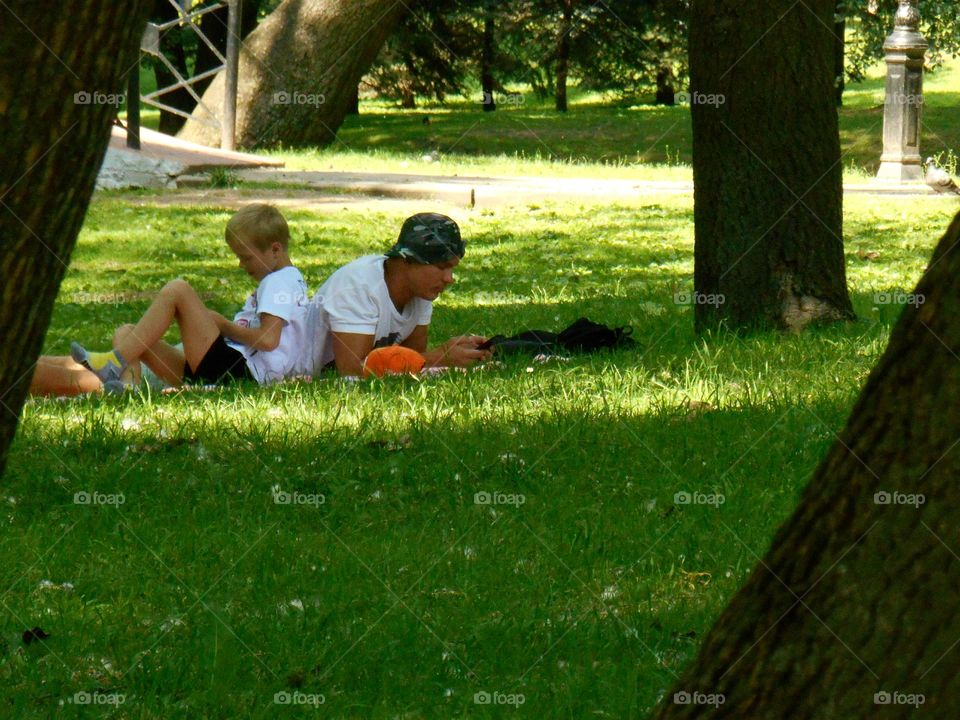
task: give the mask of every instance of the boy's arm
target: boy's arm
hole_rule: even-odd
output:
[[[282,330],[285,324],[284,320],[276,316],[266,313],[260,313],[260,327],[256,328],[239,326],[218,313],[215,313],[215,320],[222,335],[229,339],[259,351],[269,352],[276,349],[279,344]]]

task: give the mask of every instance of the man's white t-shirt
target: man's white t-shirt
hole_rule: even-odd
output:
[[[258,383],[267,383],[295,375],[311,374],[304,350],[309,347],[310,338],[307,323],[307,287],[300,271],[292,265],[272,272],[262,279],[256,290],[246,301],[243,307],[234,317],[234,323],[244,327],[258,328],[261,324],[260,315],[264,313],[279,317],[284,323],[277,348],[271,351],[259,351],[226,338],[226,344],[243,354],[251,373]]]
[[[419,325],[429,325],[433,309],[432,302],[421,298],[414,298],[405,305],[402,311],[398,311],[389,295],[384,275],[385,255],[372,255],[359,258],[336,270],[322,285],[310,302],[307,322],[313,335],[312,372],[317,375],[335,358],[330,332],[373,335],[375,348],[403,343]]]

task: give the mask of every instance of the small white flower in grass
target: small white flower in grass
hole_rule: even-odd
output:
[[[616,598],[619,594],[619,589],[615,585],[611,585],[604,588],[601,596],[603,600],[612,600]]]
[[[466,559],[471,559],[475,558],[477,554],[476,550],[473,547],[467,546],[463,548],[463,554]]]
[[[644,507],[647,513],[651,512],[655,509],[657,501],[655,497],[645,503]]]
[[[382,498],[382,494],[380,490],[375,491],[369,495],[369,499],[373,501],[378,501]]]
[[[455,693],[454,689],[450,688],[446,688],[444,691],[444,697],[452,697]]]
[[[7,501],[9,505],[14,506],[18,503],[16,498],[12,496],[8,496]]]
[[[299,611],[302,612],[304,611],[304,607],[303,602],[299,599],[294,599],[289,602],[290,606]]]
[[[180,618],[176,617],[171,617],[164,621],[161,625],[161,632],[167,632],[171,630],[176,627],[183,626],[184,622]]]
[[[122,429],[129,431],[130,430],[135,430],[140,429],[141,425],[135,418],[126,417],[122,419],[120,424]]]

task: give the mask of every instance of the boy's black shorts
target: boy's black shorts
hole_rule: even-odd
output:
[[[189,363],[185,363],[184,374],[184,380],[193,384],[220,384],[242,380],[250,380],[254,379],[250,372],[243,354],[226,344],[224,338],[221,334],[212,344],[195,370],[190,368]]]

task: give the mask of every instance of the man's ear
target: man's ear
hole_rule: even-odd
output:
[[[277,241],[273,242],[271,248],[272,249],[274,253],[281,252],[283,251],[283,247],[282,244]]]

